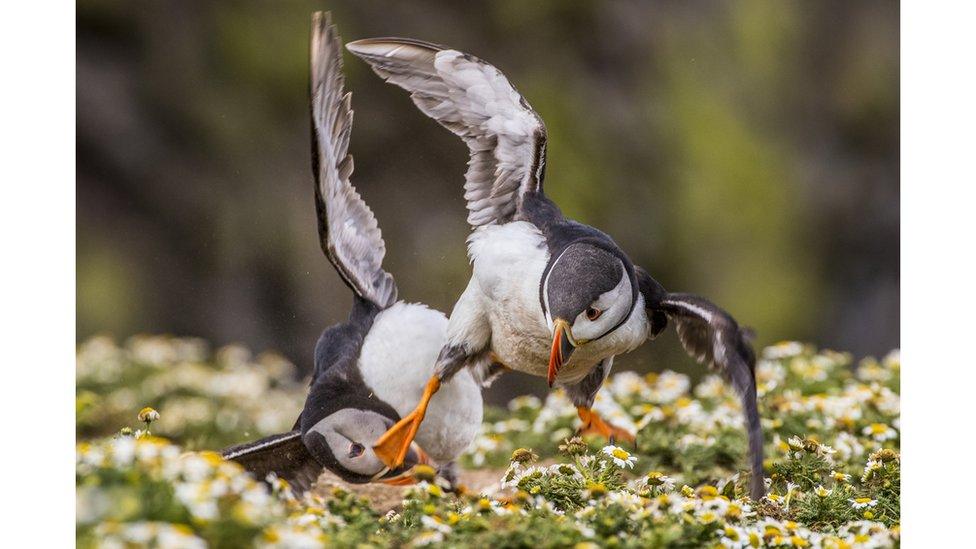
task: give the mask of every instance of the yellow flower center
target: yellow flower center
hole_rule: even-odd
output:
[[[622,460],[626,460],[630,458],[630,454],[626,451],[620,448],[616,448],[612,451],[612,455],[617,458]]]

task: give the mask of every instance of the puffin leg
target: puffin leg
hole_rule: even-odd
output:
[[[438,468],[438,475],[448,482],[449,486],[449,491],[459,494],[466,492],[466,487],[459,483],[459,467],[456,461],[451,461]]]
[[[410,446],[424,418],[431,397],[439,390],[441,382],[439,376],[433,375],[427,383],[420,401],[415,409],[409,414],[404,417],[379,438],[373,448],[376,455],[384,464],[392,469],[400,466],[403,462]]]
[[[615,426],[605,421],[595,412],[590,407],[577,406],[578,415],[582,421],[582,425],[578,431],[578,434],[597,434],[607,439],[612,442],[616,440],[621,440],[629,442],[636,442],[635,436],[629,432],[621,428]]]

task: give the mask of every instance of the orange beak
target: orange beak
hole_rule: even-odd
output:
[[[391,476],[385,476],[389,474],[389,469],[380,472],[374,479],[377,482],[389,485],[400,486],[415,484],[417,481],[413,476],[412,472],[415,465],[431,465],[432,461],[426,453],[417,445],[413,442],[410,446],[403,464],[400,468],[402,471],[398,474]]]
[[[556,318],[553,323],[553,337],[548,368],[548,373],[547,377],[548,385],[552,387],[561,368],[569,359],[575,349],[575,345],[573,341],[569,324],[561,318]]]

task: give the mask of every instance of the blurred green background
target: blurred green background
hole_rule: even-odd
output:
[[[239,341],[258,351],[275,348],[308,372],[314,343],[323,327],[346,318],[351,296],[319,250],[312,197],[307,106],[308,25],[312,10],[331,9],[344,40],[391,35],[425,39],[474,53],[502,69],[545,120],[550,135],[546,190],[568,215],[604,230],[669,289],[708,295],[758,332],[758,345],[794,338],[853,352],[880,355],[899,344],[899,5],[895,1],[583,2],[554,1],[235,2],[83,0],[77,4],[77,329],[79,340],[101,332],[121,338],[140,332],[203,336],[217,345]],[[352,180],[377,215],[388,246],[386,266],[398,279],[401,297],[449,311],[470,275],[463,244],[468,231],[461,189],[467,156],[464,144],[415,109],[405,93],[382,82],[347,53],[346,72],[356,114],[351,147],[358,168]],[[696,371],[671,333],[617,361],[617,369]],[[492,387],[490,399],[545,390],[544,381],[512,375]]]

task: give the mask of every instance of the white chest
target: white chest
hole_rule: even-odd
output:
[[[364,343],[359,359],[359,368],[367,385],[373,390],[376,397],[388,403],[402,416],[412,411],[420,400],[426,383],[433,374],[437,356],[445,340],[447,319],[444,315],[423,305],[399,302],[378,315]],[[457,458],[473,440],[480,428],[483,410],[481,389],[467,370],[463,370],[443,385],[431,400],[425,419],[417,433],[416,442],[436,461],[442,464]]]
[[[514,222],[499,226],[489,226],[478,229],[470,238],[469,251],[473,266],[473,273],[483,294],[485,313],[489,321],[491,332],[491,350],[508,368],[542,377],[547,375],[552,335],[543,311],[540,299],[540,283],[550,256],[542,236],[534,226],[526,222]],[[556,381],[562,383],[574,383],[580,380],[605,358],[632,350],[641,344],[647,337],[647,321],[642,297],[638,295],[638,302],[626,322],[613,332],[604,337],[578,347],[569,360],[560,371]]]

